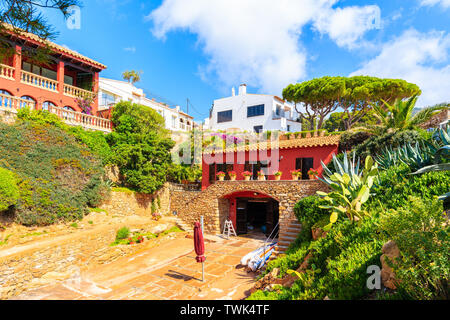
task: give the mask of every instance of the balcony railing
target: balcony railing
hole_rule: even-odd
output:
[[[77,97],[81,97],[92,98],[94,95],[95,94],[91,91],[86,90],[73,86],[65,84],[64,85],[64,95],[76,98]]]
[[[11,80],[14,80],[14,76],[15,68],[13,67],[2,64],[0,64],[0,77]]]
[[[25,71],[22,70],[21,75],[21,82],[29,85],[48,90],[54,92],[58,92],[58,81],[57,81],[44,77]]]
[[[34,102],[29,100],[23,99],[16,97],[10,95],[0,94],[0,110],[13,111],[11,112],[16,113],[19,109],[27,107],[31,109],[35,109],[36,106]]]
[[[293,113],[288,111],[284,111],[278,112],[278,113],[274,111],[273,114],[272,118],[274,119],[278,119],[285,118],[287,120],[296,121],[297,119],[297,118]]]
[[[107,132],[110,132],[112,128],[111,120],[101,118],[62,108],[53,106],[49,106],[48,111],[51,113],[55,114],[60,118],[66,123],[70,125],[80,125],[85,128],[90,129]]]
[[[112,125],[110,120],[105,119],[58,107],[52,106],[48,106],[48,111],[56,115],[61,119],[67,124],[77,126],[75,125],[80,125],[84,128],[89,129],[106,132],[110,132],[112,128]],[[31,109],[36,109],[36,104],[32,101],[4,94],[0,94],[0,110],[3,110],[15,113],[20,109],[27,107]]]

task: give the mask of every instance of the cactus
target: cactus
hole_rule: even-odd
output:
[[[350,164],[346,154],[342,163],[333,157],[338,172],[332,173],[326,171],[324,166],[325,173],[323,181],[329,185],[333,192],[327,193],[319,191],[316,193],[330,204],[321,206],[321,208],[331,210],[330,223],[323,230],[329,230],[334,223],[338,220],[339,215],[345,214],[349,220],[354,221],[361,219],[368,213],[362,209],[363,205],[370,197],[370,190],[374,184],[374,180],[378,175],[378,165],[369,155],[365,160],[364,168],[360,173],[358,162],[355,163],[355,156]]]

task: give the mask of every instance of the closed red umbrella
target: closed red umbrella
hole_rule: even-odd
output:
[[[199,222],[196,222],[194,228],[194,245],[195,251],[197,255],[195,260],[199,263],[202,263],[202,281],[204,281],[204,263],[206,259],[204,255],[205,251],[204,243],[203,234],[201,226]]]
[[[196,221],[194,228],[194,246],[196,254],[197,254],[196,261],[200,263],[203,263],[206,259],[204,255],[205,251],[203,235],[200,223]]]

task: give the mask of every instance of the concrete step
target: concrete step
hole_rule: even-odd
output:
[[[278,244],[279,247],[288,247],[290,246],[292,242],[288,241],[279,241]]]
[[[277,248],[277,252],[279,253],[283,253],[287,250],[289,246],[287,245],[278,245]]]
[[[289,241],[295,241],[297,238],[296,234],[295,236],[292,236],[284,234],[280,236],[279,240],[282,241],[284,240]]]
[[[292,231],[288,230],[288,231],[283,233],[283,235],[286,235],[292,237],[297,237],[300,232]]]

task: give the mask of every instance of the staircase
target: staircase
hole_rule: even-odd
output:
[[[296,220],[298,219],[292,219],[289,223],[287,228],[286,228],[281,232],[279,237],[277,249],[277,253],[282,253],[286,251],[292,242],[293,243],[297,238],[297,237],[301,230],[301,224]]]
[[[182,219],[178,218],[177,217],[176,221],[175,221],[177,226],[184,231],[192,233],[193,231],[193,226],[191,226],[184,222]]]

